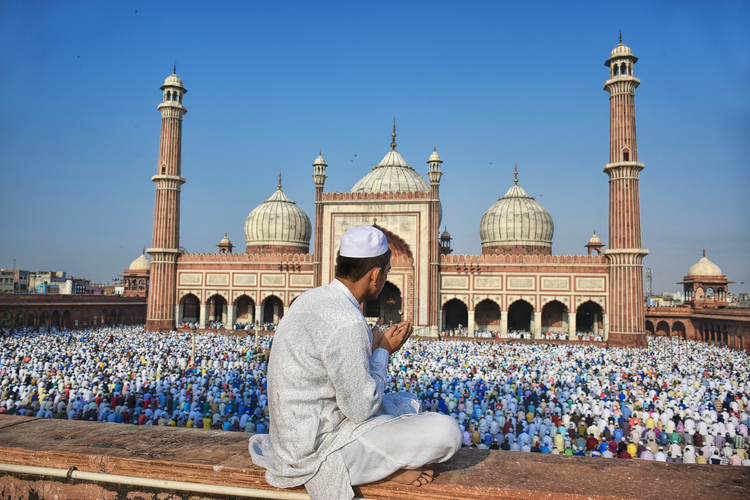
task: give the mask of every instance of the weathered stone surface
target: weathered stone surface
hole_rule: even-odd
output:
[[[357,496],[374,499],[416,500],[421,499],[518,499],[607,500],[626,499],[663,500],[668,498],[695,499],[715,498],[730,499],[750,499],[750,468],[741,467],[654,463],[628,460],[557,456],[511,452],[463,449],[447,463],[436,466],[437,477],[434,483],[420,489],[384,482],[355,489]],[[264,470],[253,464],[247,451],[248,434],[189,429],[109,424],[4,416],[0,416],[0,462],[65,469],[74,466],[83,471],[259,489],[274,489],[264,481]],[[38,476],[0,474],[0,497],[16,499],[53,498],[173,499],[180,500],[225,497],[183,492],[159,492],[137,487],[124,488],[104,483],[91,483],[75,480],[42,478]]]

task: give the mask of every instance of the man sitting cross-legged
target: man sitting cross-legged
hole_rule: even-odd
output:
[[[447,416],[435,413],[418,414],[419,402],[409,393],[384,394],[389,356],[401,348],[411,334],[412,326],[408,321],[393,326],[375,338],[362,313],[360,303],[377,298],[385,284],[390,266],[390,253],[384,233],[372,226],[359,226],[342,234],[335,281],[299,295],[279,324],[275,334],[268,368],[269,434],[250,438],[250,452],[254,462],[267,469],[266,480],[273,486],[287,488],[304,484],[312,499],[351,499],[354,495],[351,486],[387,479],[419,487],[431,482],[433,473],[424,466],[448,460],[461,446],[462,435],[455,421]]]

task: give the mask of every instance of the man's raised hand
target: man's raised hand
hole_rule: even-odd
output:
[[[399,350],[408,339],[412,333],[413,329],[411,322],[407,321],[399,324],[391,326],[388,330],[384,332],[378,344],[378,347],[385,349],[391,354]]]

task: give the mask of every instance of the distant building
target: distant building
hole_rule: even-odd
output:
[[[15,273],[11,270],[0,270],[0,293],[13,293],[15,290]]]
[[[30,290],[38,290],[40,284],[53,285],[57,285],[59,287],[66,279],[66,272],[52,271],[38,271],[36,272],[29,272],[28,277],[28,286]]]
[[[684,305],[677,307],[648,307],[646,311],[646,329],[650,334],[669,336],[675,336],[691,340],[698,340],[722,346],[745,350],[750,349],[750,309],[728,306],[728,285],[733,282],[728,280],[719,267],[708,259],[704,249],[702,258],[688,269],[688,273],[679,284],[683,284],[684,294]],[[743,295],[747,301],[747,294],[740,294],[740,299]]]
[[[19,270],[15,269],[11,270],[14,274],[14,291],[17,293],[27,293],[29,290],[29,271],[23,270]]]
[[[42,284],[37,285],[37,294],[43,294],[60,295],[60,289],[58,285],[51,285],[44,283],[40,283]]]
[[[103,295],[105,292],[105,285],[91,282],[88,282],[85,287],[85,295]]]
[[[683,301],[682,294],[678,293],[669,292],[665,292],[660,295],[652,295],[648,298],[647,303],[649,306],[662,307],[671,307],[675,306],[682,305]]]

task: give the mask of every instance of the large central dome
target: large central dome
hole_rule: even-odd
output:
[[[396,150],[395,135],[395,123],[392,135],[391,151],[389,151],[378,165],[372,168],[371,172],[358,181],[350,191],[354,193],[360,192],[367,193],[410,192],[418,191],[425,192],[430,191],[430,184],[410,166]]]
[[[551,254],[551,247],[554,228],[551,216],[547,210],[524,191],[517,183],[517,177],[515,183],[502,198],[497,201],[482,217],[480,225],[480,234],[483,254]]]

